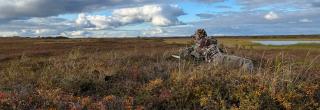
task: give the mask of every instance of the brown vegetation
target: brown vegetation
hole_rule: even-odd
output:
[[[228,53],[234,54],[254,60],[256,68],[254,74],[244,73],[237,70],[233,70],[215,67],[209,64],[195,63],[192,61],[181,61],[170,58],[171,54],[175,54],[177,50],[187,45],[169,44],[165,44],[162,40],[152,39],[11,39],[0,39],[0,109],[96,109],[100,109],[104,108],[109,109],[316,109],[320,107],[320,50],[296,49],[281,49],[226,47]]]

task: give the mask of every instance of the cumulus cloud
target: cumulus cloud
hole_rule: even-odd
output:
[[[80,14],[76,20],[76,24],[81,27],[86,28],[93,28],[100,29],[113,28],[121,26],[130,24],[134,24],[148,22],[154,25],[159,26],[166,26],[177,25],[182,24],[182,22],[178,20],[178,17],[185,14],[183,10],[177,6],[171,5],[144,5],[146,6],[139,7],[127,8],[117,9],[113,11],[111,16],[94,15],[90,15]]]
[[[94,35],[110,35],[116,33],[121,35],[122,32],[123,36],[135,35],[133,36],[143,35],[143,29],[136,32],[132,31],[132,32],[121,31],[123,32],[115,31],[110,28],[115,28],[131,24],[136,24],[143,23],[147,22],[153,25],[162,27],[163,26],[169,26],[181,24],[181,21],[178,20],[178,17],[185,14],[182,9],[177,6],[173,5],[145,5],[145,6],[126,8],[115,9],[110,16],[98,15],[93,15],[79,14],[78,18],[74,21],[56,17],[38,17],[29,19],[13,20],[9,21],[6,23],[0,24],[0,34],[3,36],[21,35],[22,36],[53,36],[62,35],[71,37],[72,36],[82,37],[87,36]],[[96,30],[101,30],[99,32]],[[156,30],[153,32],[156,33]]]
[[[174,25],[181,24],[181,22],[176,18],[178,17],[185,14],[181,8],[180,8],[176,5],[146,5],[142,7],[132,8],[128,8],[118,9],[113,12],[113,16],[120,19],[119,20],[119,21],[125,24],[128,24],[133,22],[137,22],[141,21],[150,22],[155,25],[162,26]]]
[[[92,11],[114,6],[119,6],[129,4],[136,4],[148,2],[153,1],[151,0],[0,0],[0,20],[24,19],[26,19],[32,17],[46,17],[60,15],[60,14],[73,13]]]
[[[207,3],[211,3],[225,1],[223,0],[167,0],[114,0],[0,0],[0,21],[6,21],[18,19],[28,19],[34,17],[48,17],[55,16],[63,14],[77,13],[86,12],[90,12],[99,10],[104,9],[110,9],[118,7],[139,6],[149,4],[167,4],[180,2],[189,1]]]
[[[70,37],[86,37],[90,36],[99,37],[106,37],[148,36],[175,36],[190,35],[198,28],[207,28],[209,35],[245,35],[268,34],[310,34],[319,33],[320,23],[319,0],[236,0],[235,7],[240,7],[240,11],[227,3],[215,4],[214,7],[219,8],[218,6],[229,6],[226,12],[220,13],[214,10],[210,11],[205,11],[197,10],[199,3],[205,3],[211,6],[210,3],[222,2],[226,0],[0,0],[0,35],[5,36],[13,35],[30,36],[49,36],[62,35]],[[200,13],[194,16],[192,11],[186,18],[180,19],[177,18],[185,14],[182,8],[172,5],[164,5],[167,4],[174,4],[188,1],[192,6],[197,7],[193,10]],[[76,19],[68,18],[69,19],[60,18],[56,15],[70,14],[69,13],[79,14]],[[90,13],[95,12],[101,13],[105,11],[112,11],[106,15],[96,15]],[[201,19],[193,18],[195,20],[188,22],[189,17],[199,16]],[[178,25],[182,24],[180,20],[186,20],[184,24],[188,25]],[[189,8],[191,7],[182,5],[182,7]]]
[[[271,11],[263,17],[267,20],[272,20],[279,19],[279,18],[278,14],[272,11]]]
[[[93,27],[94,26],[87,17],[84,13],[82,13],[78,15],[78,17],[75,22],[79,27],[88,28]]]

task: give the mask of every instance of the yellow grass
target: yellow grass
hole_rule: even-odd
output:
[[[192,61],[180,60],[169,57],[173,54],[177,54],[178,50],[185,47],[185,45],[170,44],[166,38],[164,42],[157,40],[131,39],[89,39],[85,40],[81,39],[69,39],[60,41],[68,43],[41,43],[34,45],[37,42],[59,42],[60,40],[3,40],[0,42],[11,42],[14,49],[7,50],[6,43],[0,43],[0,52],[5,54],[1,54],[0,58],[0,109],[144,109],[208,109],[212,110],[227,109],[242,109],[246,110],[259,109],[316,109],[320,107],[319,100],[320,86],[320,71],[319,67],[320,63],[320,51],[303,49],[287,48],[270,49],[265,46],[262,48],[237,47],[233,45],[247,44],[247,40],[231,39],[219,39],[228,50],[228,54],[232,54],[248,58],[253,60],[255,65],[255,69],[253,74],[242,72],[236,69],[232,69],[219,67],[214,67],[210,64],[202,63],[196,63]],[[178,42],[182,42],[187,40],[178,39],[171,41]]]

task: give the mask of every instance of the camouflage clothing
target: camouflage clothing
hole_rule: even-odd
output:
[[[238,68],[242,71],[252,73],[254,69],[253,61],[252,60],[241,57],[230,55],[228,55],[224,54],[223,50],[218,47],[217,40],[215,39],[211,39],[207,38],[207,35],[204,29],[198,29],[194,35],[193,36],[195,39],[195,44],[191,47],[189,47],[181,51],[180,56],[179,58],[186,59],[192,59],[196,61],[202,62],[203,61],[211,63],[215,66],[223,66],[226,68],[230,69],[234,69]]]
[[[207,34],[205,30],[203,29],[198,29],[193,36],[197,41],[203,38],[206,38],[207,36]]]
[[[204,58],[206,62],[211,62],[211,59],[216,55],[221,53],[219,47],[218,49],[217,40],[215,39],[211,39],[207,38],[207,34],[205,30],[203,29],[198,29],[195,34],[195,52],[197,53]]]
[[[216,39],[211,39],[207,38],[207,34],[204,29],[198,29],[194,35],[193,36],[195,39],[195,45],[186,49],[182,51],[180,56],[183,58],[190,58],[202,61],[203,60],[207,62],[211,62],[211,59],[214,58],[215,55],[220,54],[221,54],[221,49],[218,48],[217,41]]]
[[[217,45],[211,45],[207,47],[207,49],[206,47],[204,53],[206,63],[207,62],[211,62],[215,57],[215,56],[223,54],[222,53]]]

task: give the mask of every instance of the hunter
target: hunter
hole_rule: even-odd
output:
[[[197,29],[197,30],[194,35],[191,36],[194,38],[195,43],[193,46],[186,49],[182,51],[180,56],[184,58],[192,58],[199,61],[203,61],[203,60],[207,62],[211,62],[212,58],[216,55],[221,54],[223,53],[222,49],[219,48],[217,42],[217,40],[212,38],[208,38],[206,31],[203,29]]]
[[[237,56],[233,55],[229,55],[223,52],[223,50],[218,47],[217,40],[212,38],[208,38],[206,31],[203,29],[198,29],[192,37],[194,38],[195,42],[195,44],[191,47],[189,47],[181,51],[179,59],[181,58],[184,59],[192,59],[196,61],[211,63],[215,66],[222,66],[229,69],[233,68],[237,68],[241,70],[246,72],[253,73],[254,67],[253,61],[252,60]]]

